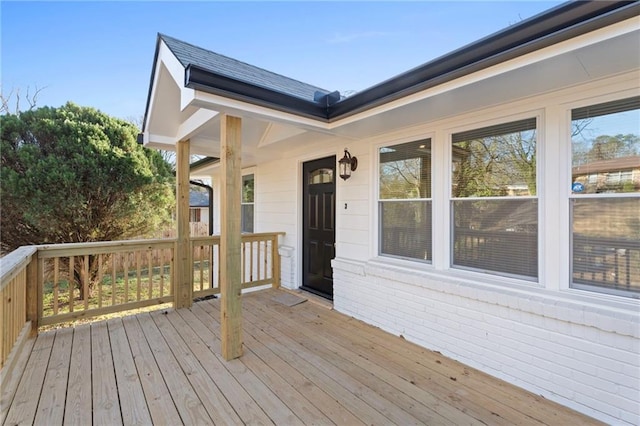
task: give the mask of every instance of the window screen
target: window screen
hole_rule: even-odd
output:
[[[640,297],[640,96],[572,110],[572,175],[570,205],[572,240],[572,287],[636,297]]]
[[[413,142],[385,147],[379,149],[379,216],[380,230],[379,253],[385,255],[427,261],[432,261],[431,222],[431,140],[427,139]]]
[[[486,272],[536,279],[538,275],[538,216],[536,162],[536,119],[532,118],[453,134],[451,155],[452,185],[451,189],[452,201],[451,209],[452,219],[452,265],[456,267],[469,268]]]

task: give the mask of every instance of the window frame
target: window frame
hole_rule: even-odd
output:
[[[542,239],[545,227],[542,222],[544,193],[543,183],[544,139],[545,124],[543,111],[535,110],[512,115],[508,115],[459,127],[448,129],[446,146],[447,176],[445,180],[446,200],[448,220],[448,270],[463,271],[480,275],[513,280],[541,287],[542,283],[544,259],[540,251],[543,243]],[[490,201],[492,200],[536,200],[536,221],[537,225],[536,242],[538,255],[535,277],[460,265],[456,265],[454,257],[455,243],[454,230],[455,224],[453,203],[461,201]],[[519,196],[515,195],[457,197],[453,197],[453,159],[452,148],[454,144],[455,135],[470,133],[480,130],[486,130],[503,126],[507,128],[519,122],[533,121],[535,122],[535,130],[536,184],[536,195]]]
[[[567,172],[568,181],[563,199],[567,206],[566,226],[567,234],[566,242],[567,266],[563,289],[573,293],[581,294],[601,298],[609,296],[626,300],[635,300],[640,299],[640,293],[621,289],[610,288],[589,284],[574,282],[573,212],[572,200],[605,199],[640,198],[640,192],[598,193],[586,193],[582,194],[573,192],[570,188],[573,181],[572,171],[573,165],[573,144],[572,135],[573,111],[597,106],[601,104],[612,104],[639,97],[640,95],[637,91],[625,91],[617,93],[595,96],[575,102],[563,103],[565,120],[564,124],[566,137],[564,137],[566,158],[564,162]],[[608,180],[608,175],[598,172],[598,178]],[[620,174],[625,173],[623,170]]]
[[[374,170],[375,180],[374,190],[375,210],[375,256],[387,259],[391,259],[412,264],[429,265],[433,265],[434,247],[434,241],[433,228],[434,224],[433,209],[434,174],[433,165],[433,158],[434,140],[432,134],[427,134],[378,144],[374,146],[374,151],[375,165]],[[380,157],[380,150],[384,148],[414,143],[427,142],[430,144],[430,157],[431,162],[430,167],[429,182],[430,186],[429,190],[431,197],[427,198],[422,197],[416,198],[380,198],[380,191],[381,176],[380,171],[381,164]],[[386,202],[427,202],[430,207],[431,224],[430,259],[421,259],[387,253],[382,253],[382,238],[383,238],[381,217],[382,205]]]
[[[245,178],[247,181],[251,176],[253,180],[253,200],[250,202],[245,202],[241,193],[241,232],[244,234],[255,233],[256,215],[256,211],[255,207],[256,203],[256,175],[254,171],[252,171],[247,173],[243,173],[241,179],[242,179],[241,192],[244,187]],[[244,206],[252,206],[253,218],[251,226],[252,231],[245,231],[244,226],[246,222],[244,216]]]

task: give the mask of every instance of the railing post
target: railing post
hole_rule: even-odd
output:
[[[37,336],[39,324],[42,300],[42,279],[43,281],[41,264],[43,261],[38,259],[38,252],[36,251],[32,256],[31,260],[26,268],[26,320],[31,322],[31,326],[30,337]]]
[[[220,264],[221,278],[220,282],[221,304],[221,343],[222,355],[226,361],[242,356],[242,319],[241,296],[242,285],[241,248],[241,228],[240,224],[241,204],[241,118],[222,115],[221,122],[221,215]]]
[[[176,196],[177,226],[177,240],[176,251],[174,255],[176,261],[175,265],[176,269],[174,291],[174,308],[191,307],[193,300],[193,264],[191,261],[191,253],[192,251],[190,239],[189,210],[189,191],[190,187],[189,178],[190,141],[186,140],[177,142],[176,180],[177,184]]]
[[[274,234],[272,238],[272,267],[273,271],[272,272],[273,282],[272,287],[277,289],[280,288],[281,271],[279,249],[279,239],[278,234]]]

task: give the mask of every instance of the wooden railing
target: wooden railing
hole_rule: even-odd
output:
[[[608,288],[627,290],[636,292],[640,291],[640,243],[637,239],[615,238],[604,238],[578,234],[573,234],[573,279],[574,283],[584,284]]]
[[[0,314],[2,334],[0,345],[0,364],[5,366],[12,350],[41,326],[174,302],[176,239],[145,240],[46,245],[22,247],[0,260],[1,293]],[[284,233],[264,233],[242,235],[242,289],[260,286],[280,286],[280,260],[278,252],[278,237]],[[220,236],[191,237],[193,278],[193,298],[200,298],[220,292],[219,257]]]
[[[171,289],[175,240],[146,240],[67,244],[60,244],[48,246],[38,246],[39,276],[41,283],[38,287],[39,291],[40,325],[46,325],[116,312],[134,309],[171,302],[173,293]]]
[[[34,296],[35,290],[37,261],[36,257],[37,249],[33,247],[21,247],[2,259],[0,274],[0,319],[2,323],[0,328],[2,335],[0,341],[0,367],[4,367],[9,360],[12,350],[21,347],[31,331],[31,320],[37,321],[36,300]]]
[[[256,233],[256,234],[243,234],[241,251],[242,261],[242,288],[245,289],[267,285],[278,287],[280,282],[280,259],[278,253],[278,237],[284,233]],[[194,294],[194,298],[206,297],[220,292],[219,282],[220,276],[219,262],[212,262],[212,259],[217,259],[219,255],[220,241],[220,236],[211,236],[209,237],[197,237],[191,238],[192,249]]]
[[[538,257],[537,232],[491,231],[478,230],[456,227],[454,233],[453,261],[455,265],[482,270],[489,270],[520,276],[536,277],[538,273]]]

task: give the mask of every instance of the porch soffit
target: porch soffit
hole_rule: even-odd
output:
[[[465,106],[465,110],[473,110],[473,99],[498,103],[517,92],[525,96],[604,75],[623,72],[638,67],[638,16],[640,12],[640,2],[583,3],[569,2],[396,77],[348,98],[331,101],[328,91],[214,53],[163,35],[159,35],[145,121],[145,143],[164,142],[172,138],[190,136],[209,146],[215,139],[215,114],[219,112],[243,116],[243,124],[254,136],[255,145],[261,147],[300,136],[307,132],[351,138],[366,137],[381,130],[417,124],[435,111],[452,111],[447,105]],[[618,37],[578,49],[562,52],[535,63],[490,75],[490,69],[542,48],[546,48],[626,20],[631,21]],[[474,74],[482,76],[463,87],[454,87],[444,93],[438,93],[455,81]],[[191,116],[205,117],[200,108],[214,110],[209,120],[195,120]],[[540,71],[555,71],[540,80]],[[471,53],[480,49],[480,54]]]

